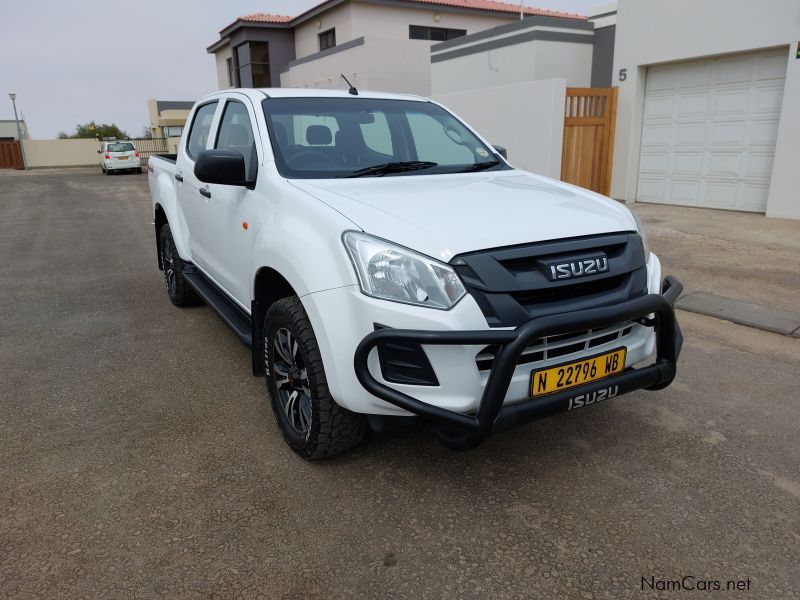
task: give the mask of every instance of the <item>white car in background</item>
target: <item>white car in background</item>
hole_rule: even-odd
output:
[[[99,151],[100,157],[100,163],[101,169],[106,176],[114,171],[130,170],[134,170],[138,173],[142,173],[141,159],[138,151],[133,143],[129,141],[103,141]]]

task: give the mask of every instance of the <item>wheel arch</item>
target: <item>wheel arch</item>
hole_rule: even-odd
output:
[[[265,376],[265,350],[263,341],[264,333],[264,318],[269,307],[275,302],[284,298],[299,295],[289,281],[277,270],[271,267],[264,266],[257,269],[253,284],[253,298],[251,302],[251,317],[252,339],[251,349],[253,375],[260,376]]]
[[[155,234],[158,268],[163,271],[163,266],[161,252],[161,244],[160,233],[164,224],[168,224],[166,213],[161,205],[157,203],[154,209],[154,220]]]

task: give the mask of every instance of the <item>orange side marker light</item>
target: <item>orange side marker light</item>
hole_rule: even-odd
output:
[[[243,221],[242,226],[244,230],[248,230],[249,225],[247,221]]]

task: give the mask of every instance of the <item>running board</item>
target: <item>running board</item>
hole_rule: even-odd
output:
[[[188,267],[184,270],[183,274],[187,282],[207,305],[229,326],[244,345],[248,347],[252,347],[252,330],[250,317],[238,306],[201,273],[192,267]]]

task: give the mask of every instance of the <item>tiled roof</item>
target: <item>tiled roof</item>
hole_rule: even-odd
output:
[[[289,23],[294,17],[283,15],[277,15],[259,12],[242,16],[237,19],[242,21],[275,23]]]
[[[494,0],[405,0],[410,3],[445,6],[472,10],[494,12],[503,12],[518,15],[520,10],[519,4]],[[239,17],[237,21],[270,23],[279,24],[290,24],[296,17],[257,12]],[[586,20],[586,16],[577,14],[524,6],[523,10],[524,14],[534,16],[544,16],[571,19]],[[325,0],[310,10],[326,4],[329,0]]]
[[[406,0],[415,3],[440,5],[478,10],[514,13],[518,15],[520,11],[520,5],[496,0]],[[550,10],[524,6],[523,11],[526,15],[545,16],[573,19],[586,20],[586,16],[577,14]]]

